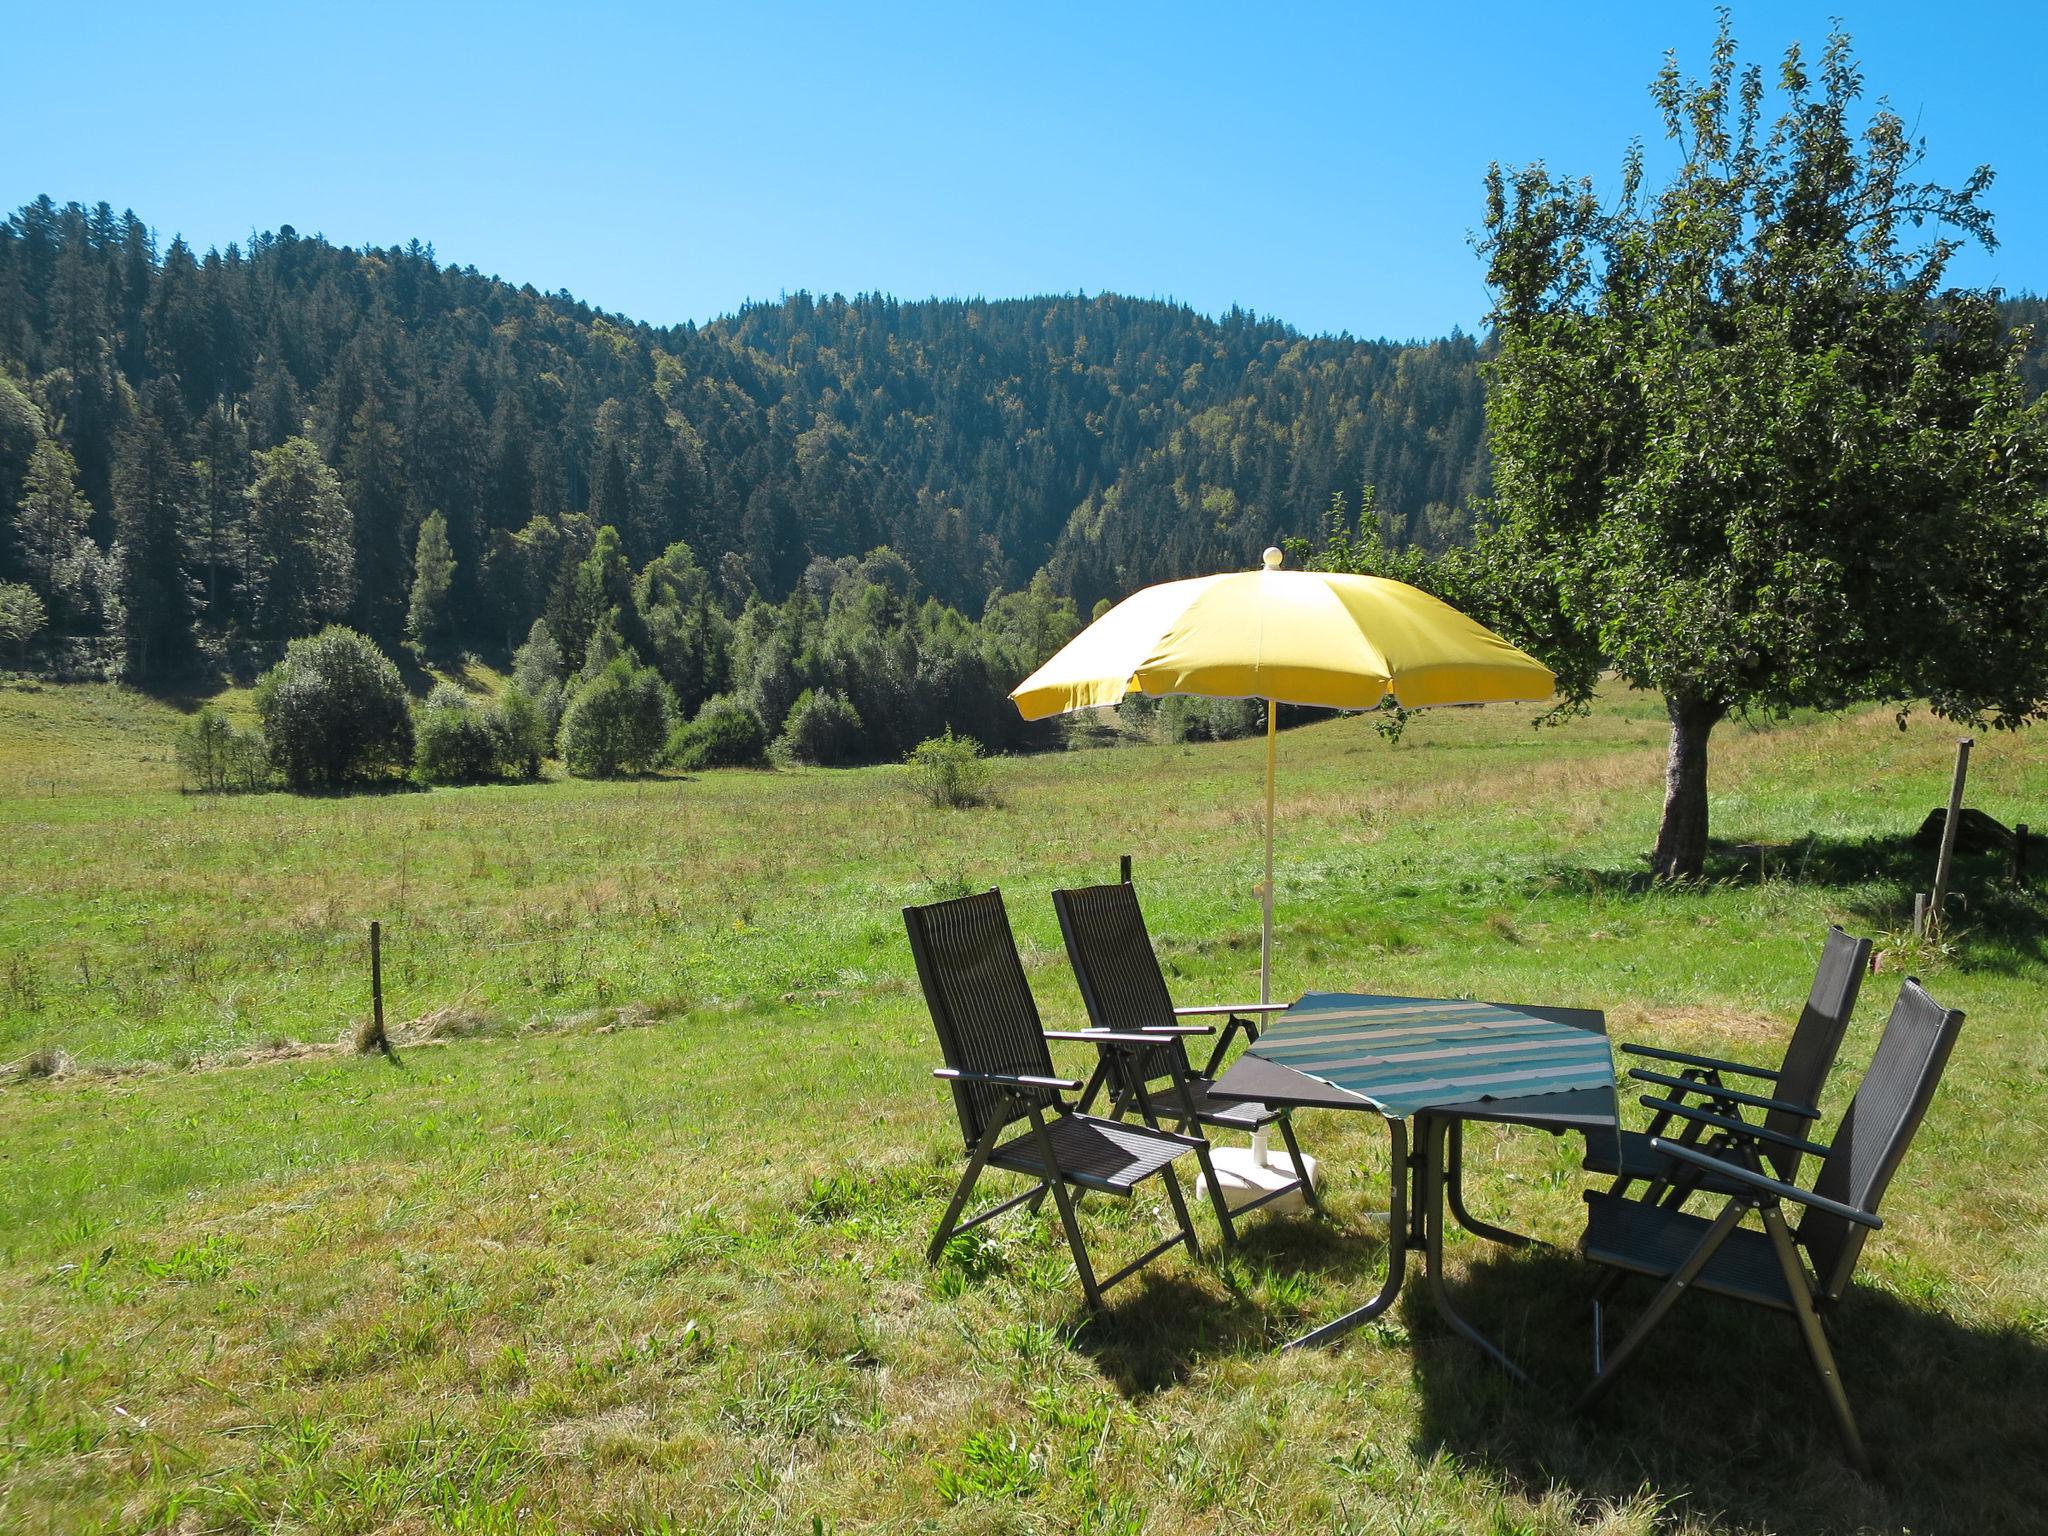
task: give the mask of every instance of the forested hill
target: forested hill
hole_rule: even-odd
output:
[[[1180,306],[1108,295],[983,302],[794,297],[706,325],[658,328],[438,262],[428,246],[356,251],[282,229],[216,253],[159,243],[136,217],[39,199],[0,225],[0,513],[19,503],[35,437],[47,434],[69,450],[99,548],[115,544],[121,444],[160,439],[169,458],[197,469],[177,490],[177,538],[124,556],[164,560],[173,545],[195,591],[201,628],[260,636],[248,564],[285,556],[245,523],[255,454],[304,435],[339,477],[353,555],[347,619],[388,646],[401,640],[415,542],[429,512],[444,514],[455,560],[454,619],[460,640],[495,651],[516,640],[602,524],[616,525],[635,567],[683,540],[739,603],[748,588],[777,601],[817,557],[857,556],[886,543],[906,556],[925,590],[975,614],[994,591],[1020,589],[1041,569],[1082,607],[1152,578],[1250,561],[1275,536],[1311,530],[1335,495],[1375,485],[1381,506],[1415,539],[1454,539],[1486,482],[1476,344],[1463,336],[1419,346],[1311,337],[1240,311],[1212,321]],[[19,574],[22,539],[4,553]]]
[[[1487,484],[1478,342],[1462,335],[1416,345],[1315,337],[1238,310],[1214,321],[1177,305],[1100,294],[988,302],[797,296],[702,326],[656,327],[438,262],[429,246],[356,250],[280,230],[201,255],[176,238],[162,245],[135,216],[41,199],[0,222],[0,576],[41,593],[46,637],[118,635],[130,677],[222,657],[241,671],[310,626],[341,618],[392,649],[404,641],[422,527],[440,513],[453,563],[442,641],[502,656],[564,595],[606,524],[635,571],[681,542],[729,616],[755,596],[780,603],[816,563],[891,547],[906,558],[920,592],[976,616],[994,594],[1031,585],[1088,607],[1151,579],[1252,562],[1269,541],[1314,530],[1337,495],[1355,509],[1372,486],[1382,530],[1393,542],[1438,546],[1462,539]]]

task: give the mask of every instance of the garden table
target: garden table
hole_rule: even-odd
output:
[[[1388,1274],[1380,1293],[1365,1305],[1289,1343],[1289,1348],[1322,1344],[1381,1314],[1396,1298],[1404,1281],[1409,1248],[1420,1248],[1432,1298],[1447,1323],[1519,1379],[1527,1377],[1504,1352],[1457,1314],[1444,1288],[1442,1242],[1445,1207],[1470,1232],[1514,1247],[1528,1238],[1474,1218],[1465,1207],[1462,1188],[1462,1129],[1467,1120],[1536,1127],[1557,1134],[1613,1135],[1619,1123],[1612,1061],[1603,1013],[1597,1010],[1358,994],[1310,993],[1281,1013],[1212,1087],[1213,1097],[1281,1106],[1372,1112],[1385,1119],[1391,1142]]]

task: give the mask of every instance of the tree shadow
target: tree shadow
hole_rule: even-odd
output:
[[[1533,1500],[1564,1486],[1591,1512],[1650,1496],[1665,1508],[1665,1517],[1780,1531],[2038,1530],[2048,1494],[2048,1346],[2025,1328],[1977,1328],[1868,1285],[1852,1291],[1833,1320],[1837,1358],[1875,1470],[1867,1480],[1848,1468],[1823,1397],[1791,1318],[1698,1293],[1681,1299],[1595,1413],[1582,1417],[1571,1405],[1591,1375],[1591,1295],[1597,1272],[1563,1252],[1488,1255],[1465,1269],[1450,1289],[1458,1311],[1509,1350],[1536,1382],[1519,1387],[1420,1307],[1411,1313],[1421,1406],[1415,1447],[1485,1470]],[[1635,1281],[1609,1311],[1610,1346],[1653,1292],[1649,1281]]]
[[[1842,892],[1845,914],[1868,929],[1893,932],[1908,923],[1914,893],[1932,888],[1937,853],[1908,834],[1847,840],[1816,835],[1769,850],[1768,883]],[[1953,861],[1951,930],[1986,942],[1961,948],[1956,961],[1962,968],[2003,971],[2048,962],[2048,888],[2048,867],[2032,868],[2033,885],[2014,885],[2007,851],[1958,851]],[[1763,884],[1755,845],[1718,840],[1711,843],[1700,881],[1660,884],[1644,866],[1594,866],[1551,861],[1529,880],[1529,896],[1575,894],[1679,901],[1717,889]],[[2048,847],[2036,837],[2034,857],[2047,867]]]

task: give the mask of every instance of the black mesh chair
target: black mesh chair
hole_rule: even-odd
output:
[[[1286,1109],[1215,1099],[1209,1091],[1235,1033],[1258,1038],[1252,1014],[1279,1011],[1286,1005],[1243,1005],[1177,1010],[1171,1001],[1132,884],[1119,883],[1053,892],[1053,901],[1084,1004],[1094,1027],[1118,1033],[1155,1036],[1146,1046],[1106,1046],[1083,1103],[1088,1105],[1098,1089],[1107,1087],[1117,1120],[1134,1110],[1151,1126],[1167,1120],[1182,1132],[1200,1135],[1202,1126],[1250,1133],[1277,1123],[1296,1176],[1232,1210],[1217,1180],[1206,1143],[1199,1160],[1226,1243],[1235,1240],[1234,1218],[1298,1190],[1311,1207],[1320,1207]],[[1221,1015],[1228,1020],[1204,1068],[1197,1073],[1188,1065],[1181,1020],[1198,1015]]]
[[[1089,1306],[1100,1307],[1102,1291],[1182,1242],[1196,1258],[1200,1247],[1171,1163],[1205,1145],[1197,1138],[1083,1114],[1065,1102],[1083,1084],[1056,1075],[1047,1042],[1056,1038],[1106,1043],[1104,1031],[1045,1032],[1020,963],[999,891],[903,910],[912,951],[946,1065],[933,1075],[950,1082],[969,1163],[929,1247],[928,1262],[936,1263],[952,1237],[1027,1202],[1034,1209],[1049,1191],[1057,1207]],[[1085,1248],[1069,1188],[1126,1197],[1154,1174],[1162,1179],[1180,1230],[1098,1283]],[[963,1221],[960,1216],[983,1170],[991,1167],[1025,1175],[1033,1186]]]
[[[1777,1070],[1718,1058],[1627,1043],[1622,1051],[1659,1065],[1630,1069],[1630,1078],[1666,1091],[1642,1101],[1655,1112],[1645,1131],[1621,1130],[1614,1139],[1590,1140],[1585,1165],[1591,1171],[1615,1176],[1608,1192],[1621,1195],[1637,1182],[1648,1184],[1643,1198],[1681,1205],[1695,1191],[1726,1195],[1738,1188],[1717,1170],[1676,1160],[1653,1149],[1660,1136],[1685,1145],[1701,1145],[1714,1123],[1677,1116],[1678,1105],[1688,1103],[1724,1118],[1744,1119],[1743,1110],[1761,1111],[1766,1128],[1795,1140],[1817,1116],[1821,1092],[1840,1047],[1868,967],[1872,943],[1830,926],[1810,993]],[[1772,1172],[1782,1181],[1796,1182],[1802,1153],[1790,1146],[1774,1142],[1765,1153]],[[1768,1093],[1731,1085],[1730,1077],[1769,1087]]]
[[[1844,1447],[1859,1470],[1869,1465],[1821,1320],[1847,1292],[1866,1237],[1883,1225],[1877,1208],[1935,1092],[1964,1016],[1939,1006],[1914,979],[1907,979],[1890,1015],[1876,1052],[1830,1147],[1685,1105],[1671,1110],[1676,1117],[1704,1123],[1714,1141],[1704,1147],[1657,1138],[1654,1150],[1734,1185],[1717,1217],[1706,1217],[1605,1192],[1588,1192],[1589,1220],[1580,1248],[1585,1257],[1610,1269],[1594,1301],[1595,1379],[1579,1400],[1583,1409],[1598,1400],[1670,1308],[1690,1288],[1792,1314],[1830,1403]],[[1629,1274],[1661,1280],[1660,1290],[1610,1357],[1602,1360],[1605,1300]],[[1811,1154],[1820,1168],[1810,1191],[1765,1172],[1773,1150]],[[1789,1226],[1783,1208],[1788,1203],[1800,1207],[1796,1228]],[[1754,1213],[1762,1230],[1741,1224]]]

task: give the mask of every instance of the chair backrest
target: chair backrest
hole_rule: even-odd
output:
[[[945,1064],[957,1070],[1050,1077],[1056,1075],[1036,1006],[1021,964],[1000,891],[991,891],[954,900],[903,909],[910,944]],[[1059,1102],[1055,1091],[1008,1090],[985,1084],[951,1083],[965,1144],[975,1146],[994,1119],[1006,1124],[1026,1116],[1017,1096],[1047,1104]]]
[[[1132,884],[1117,884],[1053,891],[1053,902],[1090,1024],[1103,1029],[1135,1030],[1176,1024],[1173,1008]],[[1171,1072],[1176,1057],[1185,1062],[1182,1043],[1176,1038],[1142,1055],[1139,1069],[1147,1081]]]
[[[1812,1189],[1818,1194],[1873,1215],[1932,1099],[1963,1022],[1962,1012],[1941,1008],[1915,978],[1907,978],[1892,1009],[1874,1056],[1838,1129]],[[1813,1260],[1823,1294],[1838,1297],[1847,1288],[1868,1229],[1837,1216],[1810,1209],[1801,1218],[1798,1235]]]
[[[1837,925],[1830,926],[1810,993],[1786,1050],[1773,1097],[1817,1109],[1828,1073],[1837,1057],[1867,969],[1872,941],[1852,937]],[[1773,1130],[1790,1136],[1809,1137],[1813,1123],[1787,1111],[1768,1111],[1764,1123]],[[1790,1149],[1773,1149],[1768,1155],[1779,1179],[1796,1183],[1802,1154]]]

